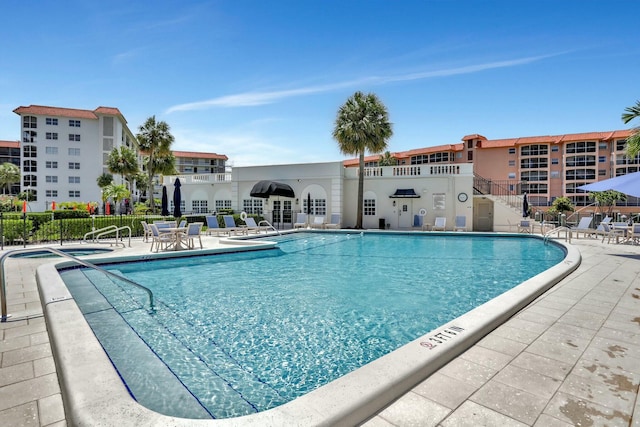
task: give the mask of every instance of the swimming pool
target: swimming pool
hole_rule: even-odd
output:
[[[99,292],[93,291],[82,285],[81,270],[63,272],[67,285],[134,396],[147,406],[162,413],[195,418],[240,416],[275,407],[317,388],[404,345],[560,262],[566,253],[560,246],[544,244],[540,239],[458,235],[446,236],[394,234],[299,233],[280,237],[279,250],[103,266],[152,288],[159,302],[157,314],[150,316],[142,309],[146,301],[128,289],[116,287],[89,272]],[[143,345],[127,345],[127,354],[117,354],[129,324],[152,350]],[[149,375],[159,377],[159,385],[149,385]],[[425,349],[439,340],[424,340]],[[100,293],[111,300],[100,300]],[[110,308],[116,304],[119,314]],[[160,355],[161,364],[152,355]]]
[[[112,249],[100,248],[61,248],[59,250],[73,256],[77,256],[94,255],[103,254],[112,252]],[[58,255],[47,250],[38,251],[36,250],[29,250],[29,252],[22,252],[18,249],[15,254],[10,255],[11,258],[53,258],[58,257]]]

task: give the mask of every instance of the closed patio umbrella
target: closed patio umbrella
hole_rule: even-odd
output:
[[[169,215],[168,206],[168,199],[167,190],[166,186],[163,186],[162,190],[161,213],[162,216],[167,216]]]
[[[180,191],[181,184],[179,178],[176,178],[176,180],[174,184],[174,191],[173,196],[174,210],[173,215],[175,218],[179,218],[183,215],[182,214],[180,207],[181,201],[181,189]]]
[[[528,194],[524,193],[523,200],[523,217],[528,217],[529,213],[529,207],[527,195]]]

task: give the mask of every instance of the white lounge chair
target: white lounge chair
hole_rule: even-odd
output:
[[[141,221],[141,224],[143,228],[143,241],[146,242],[153,238],[153,234],[151,229],[146,221]]]
[[[333,213],[332,215],[331,213],[331,218],[329,223],[325,224],[325,228],[337,229],[341,228],[341,215],[339,214]]]
[[[467,231],[466,222],[466,216],[456,216],[455,221],[454,231]]]
[[[297,213],[296,216],[296,221],[293,225],[293,228],[306,228],[308,224],[307,221],[308,221],[306,213]]]
[[[257,224],[254,218],[250,217],[246,217],[244,221],[247,227],[247,232],[252,232],[259,233],[262,231],[266,231],[270,228],[268,226],[264,225]]]
[[[324,216],[315,216],[313,222],[312,222],[309,224],[311,228],[324,228],[325,224],[324,220]]]
[[[581,218],[577,226],[571,230],[575,233],[575,237],[578,238],[580,237],[580,233],[583,233],[583,237],[589,235],[593,237],[596,235],[596,230],[590,227],[594,217],[589,216],[590,217],[585,217]]]
[[[619,241],[620,237],[624,238],[627,231],[623,228],[617,228],[612,225],[608,223],[603,223],[599,224],[602,226],[602,230],[597,233],[603,236],[602,242],[604,243],[605,238],[607,239],[607,243],[610,243],[613,238],[617,244]]]
[[[247,234],[247,228],[245,227],[240,227],[236,226],[235,221],[232,215],[224,215],[223,217],[225,224],[225,230],[229,232],[229,233],[233,232],[235,234]]]
[[[634,244],[640,244],[640,223],[634,223],[630,228],[628,236],[628,241],[630,241]]]
[[[446,231],[446,217],[436,217],[435,220],[434,224],[431,229],[433,230],[431,231]]]

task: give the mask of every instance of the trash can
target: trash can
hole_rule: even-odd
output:
[[[379,229],[382,230],[386,229],[386,220],[383,218],[379,218]]]

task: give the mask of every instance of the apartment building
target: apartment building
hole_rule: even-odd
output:
[[[97,178],[103,173],[108,173],[107,162],[110,153],[113,149],[124,145],[138,152],[136,140],[121,112],[117,108],[107,107],[99,107],[94,110],[88,110],[31,105],[17,107],[13,112],[21,116],[21,151],[22,191],[29,191],[36,200],[30,201],[30,208],[35,211],[43,211],[49,208],[54,201],[71,201],[88,202],[101,200],[100,188],[96,184]],[[115,183],[119,183],[120,177],[114,176]]]
[[[200,152],[172,151],[175,158],[175,166],[178,174],[210,174],[225,173],[227,156],[221,154]]]
[[[21,166],[20,143],[19,141],[6,141],[0,140],[0,164],[11,163],[19,167]],[[20,192],[20,183],[15,183],[17,184],[12,185],[7,194],[16,195]]]
[[[576,189],[582,185],[638,171],[640,163],[640,156],[630,160],[625,154],[626,139],[630,134],[629,130],[526,137],[492,140],[478,134],[464,136],[461,143],[436,146],[392,153],[399,165],[473,163],[474,175],[507,193],[520,194],[527,193],[530,204],[541,206],[549,206],[555,198],[562,196],[569,197],[576,206],[585,206],[591,202],[583,191]],[[377,166],[380,155],[365,157],[366,166]],[[640,206],[640,200],[630,196],[627,205]],[[344,162],[347,167],[357,166],[358,160],[352,159]]]

